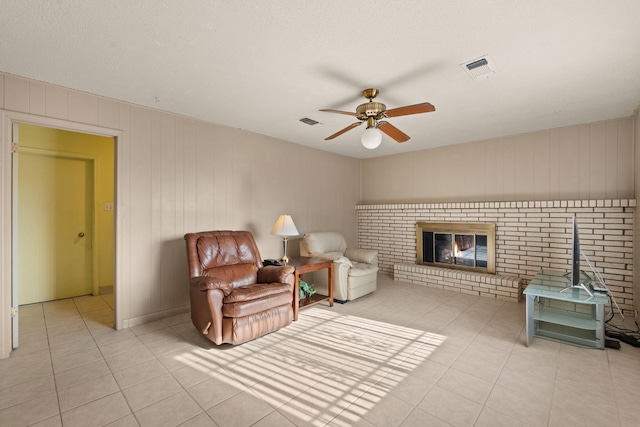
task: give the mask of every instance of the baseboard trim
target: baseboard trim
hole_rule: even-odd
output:
[[[127,328],[140,325],[158,320],[187,312],[189,311],[190,307],[189,305],[185,306],[161,311],[141,316],[135,317],[129,319],[125,319],[124,323],[124,327]]]

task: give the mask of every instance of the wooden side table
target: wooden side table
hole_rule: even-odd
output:
[[[295,275],[294,298],[293,303],[294,321],[298,320],[298,312],[300,308],[309,306],[314,305],[322,301],[328,301],[331,308],[334,302],[333,277],[333,261],[323,258],[303,257],[299,256],[297,257],[291,257],[286,265],[292,265],[295,269]],[[299,279],[304,274],[327,268],[328,274],[328,291],[329,295],[322,295],[314,294],[309,302],[302,302],[302,307],[299,298]]]

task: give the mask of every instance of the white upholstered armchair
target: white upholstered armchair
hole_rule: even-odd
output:
[[[314,232],[305,234],[300,243],[300,254],[304,256],[330,259],[334,260],[334,299],[340,301],[349,301],[370,293],[376,290],[377,285],[378,259],[378,252],[374,250],[347,248],[346,241],[340,233],[334,232]],[[318,293],[327,295],[327,276],[319,273],[315,278],[315,286]]]

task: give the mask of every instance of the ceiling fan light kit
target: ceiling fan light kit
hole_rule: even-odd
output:
[[[382,140],[382,132],[378,128],[374,127],[368,127],[364,132],[361,137],[361,141],[363,146],[368,149],[375,149],[381,144]]]
[[[396,141],[400,143],[409,140],[409,136],[388,122],[379,120],[386,118],[430,112],[435,111],[435,107],[428,102],[387,110],[385,104],[372,101],[378,95],[379,91],[373,87],[362,91],[363,96],[370,101],[362,104],[356,108],[356,112],[351,112],[328,109],[323,109],[319,111],[355,116],[360,122],[354,123],[324,139],[331,140],[358,126],[363,122],[367,122],[367,128],[361,137],[361,141],[364,147],[370,149],[375,149],[381,144],[383,132]]]

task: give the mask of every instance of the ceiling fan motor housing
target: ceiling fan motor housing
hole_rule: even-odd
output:
[[[378,118],[382,118],[382,116],[386,110],[385,104],[377,102],[368,102],[362,104],[357,107],[356,111],[359,116],[364,116],[365,118],[372,117]]]

